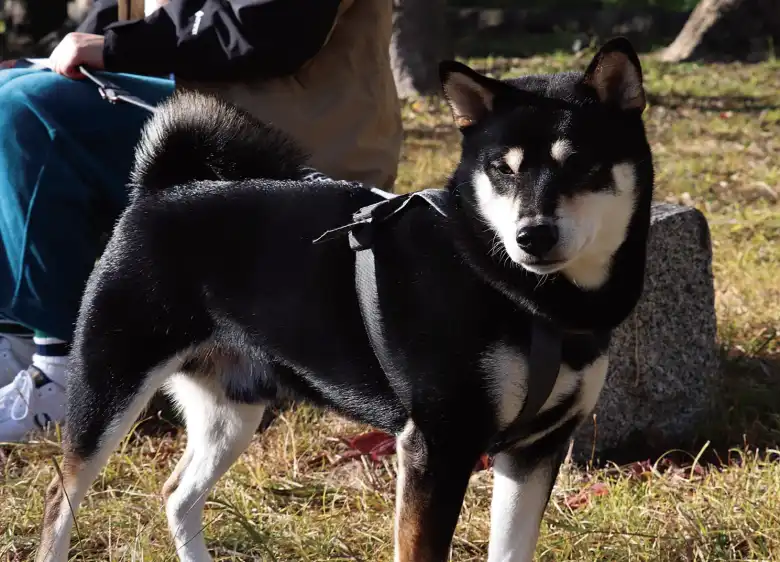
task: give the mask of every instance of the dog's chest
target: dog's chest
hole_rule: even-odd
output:
[[[499,341],[488,347],[482,355],[481,364],[489,397],[493,403],[498,429],[503,430],[517,417],[526,400],[530,378],[540,374],[529,371],[528,357],[518,347]],[[576,369],[563,362],[560,367],[553,389],[537,415],[542,414],[567,402],[570,406],[557,417],[561,424],[576,415],[587,415],[595,406],[604,383],[607,370],[608,358],[606,353],[598,353],[584,365]]]

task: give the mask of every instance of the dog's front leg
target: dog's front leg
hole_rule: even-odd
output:
[[[479,453],[471,451],[467,445],[453,443],[447,446],[427,438],[410,420],[397,440],[398,463],[399,467],[396,500],[395,548],[395,562],[446,562],[450,545],[472,469],[475,465]]]
[[[522,451],[509,451],[500,452],[494,459],[494,485],[491,509],[491,527],[488,562],[532,562],[538,538],[542,518],[561,464],[561,456],[557,455],[529,464]]]

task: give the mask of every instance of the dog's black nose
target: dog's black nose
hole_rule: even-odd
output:
[[[557,226],[553,223],[552,222],[525,226],[518,231],[516,240],[521,249],[532,256],[540,258],[549,252],[557,243],[559,234]]]

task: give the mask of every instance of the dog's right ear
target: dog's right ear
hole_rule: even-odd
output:
[[[502,82],[483,76],[466,65],[455,61],[448,60],[440,63],[439,68],[440,79],[445,97],[451,109],[454,121],[457,127],[462,130],[479,122],[483,119],[493,110],[495,97],[505,86]]]
[[[643,84],[641,65],[638,56],[630,42],[625,37],[617,37],[605,43],[593,59],[584,75],[583,83],[593,88],[599,100],[603,103],[617,108],[623,111],[636,110],[641,113],[645,109],[646,99]]]

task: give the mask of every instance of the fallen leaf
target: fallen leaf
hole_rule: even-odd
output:
[[[589,489],[591,495],[596,496],[604,496],[609,494],[609,488],[603,483],[598,482],[592,485]]]
[[[387,456],[395,453],[395,438],[390,434],[380,431],[370,431],[346,440],[347,445],[359,454],[364,455],[369,455],[373,460],[377,460],[382,456]]]
[[[391,435],[381,431],[371,431],[343,440],[348,447],[350,449],[330,463],[335,464],[364,456],[368,456],[372,461],[379,462],[382,457],[390,456],[396,453],[396,443],[395,438]],[[483,454],[474,466],[473,471],[478,472],[489,469],[492,465],[492,458],[485,454]],[[316,459],[321,462],[322,457],[320,456]]]
[[[475,467],[473,472],[478,472],[489,469],[492,465],[492,457],[488,456],[487,454],[483,454],[480,458]]]
[[[586,491],[582,490],[576,494],[569,496],[564,499],[564,503],[568,508],[573,510],[578,509],[585,506],[589,504],[589,497]]]
[[[589,505],[591,496],[592,497],[604,496],[609,494],[609,488],[603,483],[596,483],[587,487],[579,492],[564,499],[564,504],[568,507],[573,510]]]

